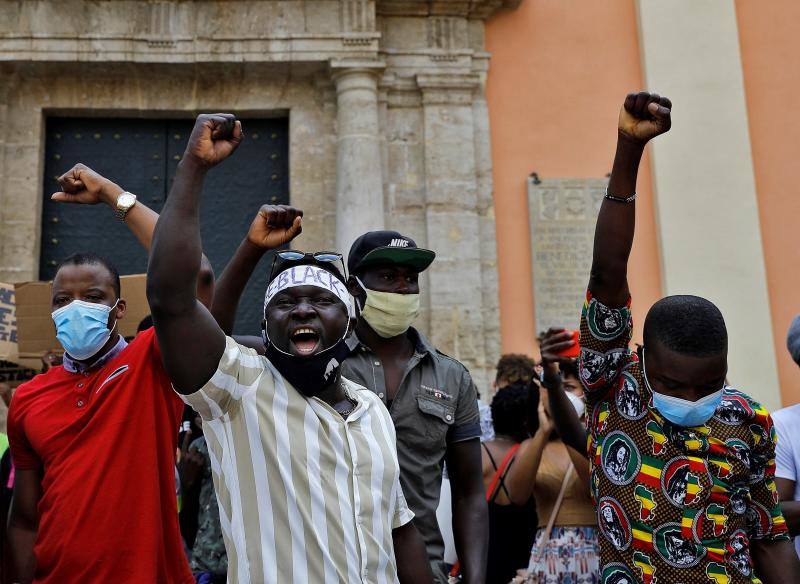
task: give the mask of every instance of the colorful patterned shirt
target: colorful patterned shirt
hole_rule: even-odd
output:
[[[591,466],[591,491],[595,503],[601,537],[601,584],[666,583],[703,584],[734,584],[760,582],[754,573],[749,550],[751,540],[788,540],[786,524],[780,510],[774,479],[775,433],[768,411],[745,394],[727,386],[714,416],[702,426],[684,429],[664,419],[653,406],[651,393],[644,381],[638,353],[629,350],[632,331],[630,304],[618,309],[608,308],[588,293],[582,315],[580,373],[591,417],[588,444]]]

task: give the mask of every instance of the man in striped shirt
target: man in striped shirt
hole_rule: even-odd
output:
[[[148,270],[148,296],[164,361],[176,389],[203,417],[229,564],[228,581],[245,583],[330,582],[432,582],[425,549],[401,490],[393,424],[382,402],[369,391],[341,377],[339,364],[348,352],[344,339],[352,327],[353,307],[342,275],[332,264],[310,255],[273,267],[265,299],[263,330],[266,358],[226,337],[210,313],[194,298],[200,256],[199,199],[206,171],[229,156],[242,139],[241,125],[230,114],[199,115],[156,230]],[[262,207],[263,222],[261,236],[263,247],[276,248],[292,240],[301,230],[302,212],[292,208]]]

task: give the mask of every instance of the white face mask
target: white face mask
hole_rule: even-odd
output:
[[[583,399],[578,397],[569,391],[565,391],[566,395],[575,409],[579,419],[583,416],[585,411],[585,405]]]
[[[360,286],[366,291],[367,298],[361,310],[361,315],[374,331],[383,338],[391,338],[405,333],[419,313],[420,299],[419,294],[402,294],[378,291],[367,288],[359,278],[355,277]]]

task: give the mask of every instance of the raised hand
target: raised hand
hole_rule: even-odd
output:
[[[541,432],[545,436],[549,437],[553,433],[554,425],[552,419],[548,410],[546,397],[543,394],[538,407],[538,431]]]
[[[85,165],[79,163],[57,179],[62,191],[54,193],[51,197],[53,201],[66,203],[94,205],[100,203],[115,205],[117,197],[125,190]]]
[[[564,329],[552,328],[547,331],[542,339],[540,346],[542,364],[546,371],[548,365],[573,360],[565,357],[561,353],[572,347],[575,343],[572,337],[572,333]]]
[[[219,114],[201,114],[197,118],[186,148],[185,157],[193,160],[203,166],[209,168],[223,161],[234,152],[243,138],[241,122],[237,120],[233,114],[217,113]]]
[[[562,352],[574,346],[575,342],[572,337],[572,333],[564,329],[554,328],[550,328],[545,334],[540,344],[541,360],[543,370],[542,375],[542,380],[546,386],[552,386],[556,384],[560,384],[560,373],[558,364],[565,361],[571,361],[571,359],[564,357]]]
[[[671,114],[672,102],[667,98],[653,93],[641,92],[628,94],[620,111],[618,127],[620,134],[636,142],[645,143],[655,137],[668,131],[671,126]]]
[[[287,205],[263,205],[251,225],[248,232],[248,239],[252,244],[265,249],[273,249],[291,241],[302,232],[302,221],[303,211]]]

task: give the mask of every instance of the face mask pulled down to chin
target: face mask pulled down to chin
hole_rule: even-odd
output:
[[[347,329],[338,342],[326,349],[310,356],[301,356],[293,355],[278,348],[270,340],[266,330],[266,321],[262,325],[262,339],[266,348],[266,356],[272,364],[290,384],[306,397],[312,397],[319,394],[335,380],[341,367],[341,363],[347,358],[349,351],[346,341]]]
[[[388,338],[399,336],[407,331],[419,313],[420,303],[420,294],[402,294],[378,291],[367,288],[357,276],[356,280],[368,296],[361,310],[361,315],[373,330],[381,337]]]
[[[79,361],[84,361],[96,355],[108,341],[116,325],[116,319],[112,329],[107,328],[110,312],[115,309],[119,300],[112,306],[78,300],[74,300],[67,305],[53,311],[51,315],[57,331],[57,339],[70,357]]]

